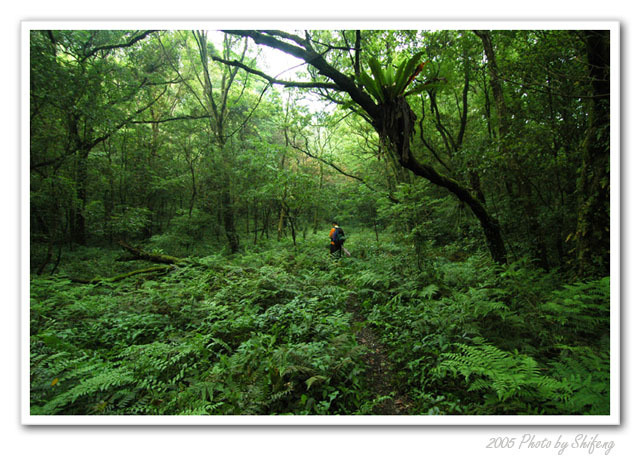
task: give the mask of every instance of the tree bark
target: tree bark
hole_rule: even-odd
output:
[[[588,127],[582,148],[582,164],[577,189],[580,200],[576,234],[577,268],[579,277],[597,274],[609,274],[610,256],[610,205],[609,201],[610,189],[610,115],[609,32],[597,30],[585,32],[587,58],[591,83],[592,95]]]
[[[238,252],[240,244],[235,225],[235,216],[231,194],[231,163],[233,156],[228,150],[227,142],[228,138],[225,134],[225,125],[227,118],[227,100],[228,94],[238,69],[237,67],[227,73],[223,71],[223,77],[221,82],[220,95],[217,104],[213,94],[213,88],[210,77],[208,65],[209,57],[206,32],[194,32],[200,55],[200,61],[203,70],[204,80],[202,89],[205,100],[204,104],[209,112],[209,126],[214,139],[214,143],[219,150],[221,163],[220,169],[222,217],[226,237],[231,253]],[[224,52],[227,57],[230,53],[229,43],[225,38]]]
[[[85,149],[80,149],[77,154],[76,194],[80,207],[73,207],[72,234],[72,241],[80,245],[86,245],[86,224],[84,212],[87,204],[87,190],[88,168],[87,159],[88,161],[89,150]]]
[[[96,284],[104,282],[116,282],[135,275],[144,274],[156,273],[169,271],[173,266],[185,265],[189,263],[189,260],[172,256],[159,254],[153,254],[132,246],[121,240],[117,243],[133,256],[126,258],[126,260],[143,260],[155,263],[159,263],[163,266],[153,266],[132,271],[107,278],[96,278],[92,279],[72,278],[72,282],[88,284]]]
[[[419,162],[414,158],[413,154],[409,153],[406,161],[401,163],[407,168],[417,175],[425,178],[435,184],[448,190],[469,207],[482,226],[483,230],[492,259],[497,263],[504,264],[507,260],[506,251],[498,220],[490,215],[483,204],[463,186],[454,180],[440,174],[435,169],[428,165]]]

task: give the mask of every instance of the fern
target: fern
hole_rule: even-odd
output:
[[[610,411],[610,367],[608,346],[601,351],[585,346],[568,346],[564,345],[557,347],[562,349],[561,355],[551,363],[553,370],[553,375],[570,385],[572,393],[565,402],[558,404],[559,410],[566,414],[587,414],[608,415]]]
[[[566,334],[566,339],[574,339],[578,337],[588,342],[592,342],[595,337],[596,341],[604,335],[608,337],[610,308],[609,303],[610,285],[609,276],[598,280],[584,283],[577,283],[566,285],[561,289],[553,292],[551,298],[540,306],[540,310],[546,322],[554,326],[558,332]]]
[[[56,396],[42,406],[38,407],[32,407],[31,413],[35,415],[44,414],[53,414],[73,404],[82,399],[85,399],[85,403],[81,405],[79,410],[80,414],[87,414],[91,413],[89,396],[96,396],[93,400],[95,402],[94,406],[99,403],[99,397],[105,397],[110,393],[118,392],[117,390],[124,387],[133,385],[136,381],[131,371],[127,367],[113,368],[109,368],[100,364],[92,366],[87,371],[91,370],[97,373],[82,380],[77,384],[71,388]]]
[[[431,229],[426,224],[414,226],[404,245],[353,236],[354,256],[335,267],[324,250],[324,240],[314,239],[294,251],[276,243],[272,249],[260,247],[232,257],[215,254],[198,260],[199,266],[181,268],[152,281],[129,280],[97,287],[73,284],[65,279],[32,278],[30,319],[31,411],[35,414],[337,414],[368,413],[384,398],[409,398],[412,413],[442,414],[513,413],[606,414],[609,409],[609,278],[561,286],[559,275],[536,270],[524,261],[499,269],[460,245],[438,248],[435,242],[418,238]],[[395,394],[381,395],[369,388],[363,348],[355,337],[363,324],[373,328],[388,351]],[[90,264],[93,251],[79,249],[77,266],[106,277],[116,267],[105,259]],[[415,262],[418,246],[423,257]],[[154,239],[157,248],[165,240]]]
[[[460,351],[456,353],[446,353],[442,355],[443,359],[438,366],[432,369],[431,373],[438,378],[442,378],[450,374],[454,376],[462,376],[468,386],[468,391],[486,392],[495,394],[495,399],[491,395],[485,396],[486,405],[501,412],[526,412],[527,403],[544,402],[557,398],[566,401],[571,391],[567,383],[542,374],[541,369],[533,358],[516,352],[511,353],[503,351],[480,338],[474,338],[475,345],[455,344]]]

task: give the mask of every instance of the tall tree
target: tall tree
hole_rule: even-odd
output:
[[[32,66],[32,131],[37,132],[41,121],[46,123],[51,121],[40,116],[45,106],[49,106],[48,115],[59,119],[56,154],[32,148],[31,171],[48,173],[44,170],[56,170],[69,159],[73,160],[75,172],[76,203],[69,207],[69,222],[72,242],[86,244],[85,212],[88,200],[87,189],[89,155],[94,148],[108,139],[153,105],[161,95],[144,103],[139,103],[139,97],[149,85],[149,78],[139,75],[123,61],[113,56],[117,52],[138,45],[154,31],[111,32],[93,31],[46,31],[46,35],[50,41],[49,71],[53,71],[58,77],[51,81],[34,72],[38,65]],[[38,144],[40,134],[36,133],[34,144]],[[113,80],[112,74],[118,74],[118,80]],[[37,45],[38,41],[33,39],[32,44]],[[38,35],[44,32],[31,32]],[[32,55],[36,60],[41,57]]]
[[[532,233],[536,247],[536,259],[544,269],[549,270],[547,250],[539,220],[537,206],[532,197],[533,192],[529,180],[523,176],[518,165],[520,159],[515,149],[509,142],[510,133],[509,112],[505,98],[491,34],[489,31],[474,31],[481,39],[486,57],[491,87],[495,104],[498,129],[497,145],[499,157],[504,157],[511,175],[515,175],[518,186],[523,194],[521,199],[527,221]]]
[[[582,165],[577,189],[580,199],[576,234],[578,273],[583,276],[604,269],[608,274],[610,246],[609,237],[610,215],[610,181],[609,177],[610,159],[610,67],[609,32],[602,30],[585,31],[583,36],[585,44],[591,92],[589,107],[588,128],[582,146]]]
[[[201,81],[203,99],[202,103],[209,117],[209,128],[213,139],[213,143],[220,156],[219,165],[219,183],[221,190],[221,199],[223,226],[230,250],[233,254],[239,250],[239,237],[236,230],[235,216],[232,198],[232,174],[234,157],[228,142],[236,132],[231,130],[229,103],[230,94],[239,69],[238,67],[223,65],[221,77],[219,83],[219,90],[215,91],[211,76],[209,63],[215,52],[213,45],[209,42],[205,31],[193,31],[198,48],[200,61],[203,77]],[[232,37],[225,35],[223,42],[222,58],[228,60],[232,58]],[[245,39],[237,61],[242,64],[247,50],[247,42]]]
[[[413,136],[416,116],[407,102],[403,93],[376,100],[350,77],[332,66],[314,46],[311,35],[307,33],[302,37],[282,31],[228,30],[228,34],[250,37],[256,44],[268,46],[302,59],[322,76],[326,77],[331,82],[319,81],[309,84],[299,84],[309,87],[328,88],[346,93],[358,107],[389,148],[393,155],[403,167],[439,186],[448,190],[469,207],[481,224],[492,258],[499,263],[506,263],[506,251],[498,220],[490,214],[484,204],[468,189],[457,181],[441,174],[434,167],[417,159],[411,147],[411,140]]]

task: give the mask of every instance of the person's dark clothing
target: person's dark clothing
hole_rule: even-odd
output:
[[[339,257],[343,256],[342,255],[342,245],[339,241],[334,241],[333,238],[334,233],[338,228],[339,230],[339,226],[335,225],[331,230],[329,236],[331,240],[330,249],[330,254]]]

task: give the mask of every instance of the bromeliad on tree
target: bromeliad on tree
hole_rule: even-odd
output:
[[[403,89],[404,92],[410,83],[421,73],[424,67],[428,61],[424,62],[421,62],[418,66],[405,85]]]
[[[392,66],[383,69],[378,61],[374,58],[369,59],[370,75],[365,72],[361,72],[357,79],[364,87],[368,93],[372,95],[379,104],[389,103],[400,96],[404,97],[422,92],[441,79],[434,77],[410,90],[406,91],[409,86],[423,70],[428,61],[418,63],[425,52],[419,52],[410,58],[402,60],[395,71]]]
[[[410,85],[424,69],[427,62],[419,62],[425,52],[419,52],[410,58],[406,58],[401,61],[395,71],[393,65],[383,69],[378,61],[372,58],[368,61],[372,76],[362,71],[356,80],[362,84],[366,91],[374,97],[380,109],[380,117],[375,121],[371,121],[383,140],[392,148],[396,148],[402,161],[406,162],[408,159],[409,143],[414,131],[415,115],[409,106],[405,98],[408,96],[420,93],[431,87],[442,79],[435,76],[407,91]]]

